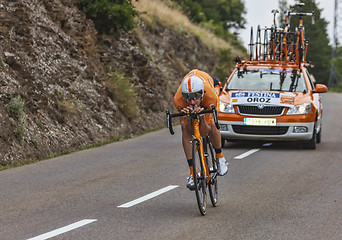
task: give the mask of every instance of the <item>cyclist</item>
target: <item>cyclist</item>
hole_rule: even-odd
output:
[[[174,97],[174,104],[178,111],[186,113],[190,111],[197,113],[210,108],[213,104],[217,108],[219,103],[218,96],[220,89],[219,82],[208,73],[194,69],[185,76]],[[199,115],[199,123],[201,136],[204,137],[209,136],[215,150],[218,168],[218,175],[223,176],[228,172],[227,164],[222,152],[221,139],[220,131],[215,126],[212,114]],[[182,141],[183,147],[190,171],[190,175],[188,179],[187,187],[191,190],[195,189],[192,173],[192,147],[191,143],[192,137],[192,131],[191,120],[187,117],[182,117],[180,118],[182,133]]]

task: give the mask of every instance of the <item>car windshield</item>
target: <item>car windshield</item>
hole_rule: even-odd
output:
[[[239,71],[237,70],[229,82],[227,86],[227,90],[241,90],[264,91],[278,91],[301,92],[307,92],[307,89],[304,78],[302,73],[295,71],[288,70],[270,69],[254,69],[245,71],[241,70]]]

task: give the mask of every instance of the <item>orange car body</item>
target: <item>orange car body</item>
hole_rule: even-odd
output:
[[[316,142],[320,142],[322,122],[322,115],[323,109],[320,93],[327,91],[327,87],[322,84],[316,84],[314,78],[309,73],[304,65],[299,72],[297,66],[289,64],[283,65],[278,63],[274,64],[267,62],[246,61],[242,63],[238,63],[231,75],[229,76],[220,96],[220,109],[218,117],[222,139],[230,141],[237,140],[292,141],[300,141],[311,143],[311,148],[315,148]]]

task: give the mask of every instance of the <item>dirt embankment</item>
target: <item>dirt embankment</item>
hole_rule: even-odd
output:
[[[40,159],[52,154],[85,146],[98,142],[156,127],[164,124],[165,109],[173,109],[172,97],[182,77],[194,67],[214,73],[218,61],[213,50],[208,49],[197,37],[186,33],[178,33],[157,23],[150,27],[141,20],[133,33],[118,33],[114,35],[98,35],[94,26],[76,6],[76,1],[64,0],[43,0],[39,1],[23,0],[13,0],[0,2],[0,164],[4,165],[23,162],[29,159]],[[134,106],[129,105],[130,99],[126,99],[126,104],[122,103],[124,95],[119,96],[121,91],[111,85],[110,79],[123,75],[134,94]],[[129,115],[126,110],[131,107],[136,113]]]

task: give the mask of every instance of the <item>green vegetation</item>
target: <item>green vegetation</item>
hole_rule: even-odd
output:
[[[139,14],[135,9],[135,8],[132,4],[131,0],[78,0],[78,5],[79,9],[85,13],[88,18],[93,20],[96,28],[100,34],[105,33],[111,33],[121,29],[128,31],[132,30],[135,26],[134,17]]]
[[[137,98],[137,94],[133,84],[131,83],[131,79],[127,78],[124,74],[118,71],[114,71],[110,70],[108,77],[107,85],[109,90],[114,98],[118,103],[119,108],[124,114],[127,118],[131,120],[135,118],[139,112]]]
[[[305,35],[309,41],[309,45],[307,55],[307,61],[311,61],[314,66],[310,71],[315,77],[318,83],[327,84],[329,79],[331,66],[331,47],[329,44],[329,40],[327,32],[327,21],[321,17],[321,9],[318,8],[314,0],[300,0],[306,5],[302,7],[303,12],[315,12],[315,24],[311,23],[311,17],[304,17]],[[290,23],[291,25],[291,31],[294,31],[298,24],[298,17],[291,17]],[[300,10],[297,6],[291,6],[290,8],[297,12]]]
[[[22,140],[26,133],[27,117],[25,113],[25,102],[24,102],[19,94],[17,94],[11,99],[9,103],[5,106],[8,112],[10,117],[12,117],[11,122],[14,127],[15,127],[14,132],[15,135],[18,140]]]
[[[66,113],[73,114],[77,113],[78,109],[77,110],[77,106],[74,100],[64,100],[60,101],[57,101],[57,105],[59,110],[62,112]]]
[[[330,90],[334,92],[342,92],[342,47],[337,47],[336,52],[337,50],[336,56],[335,63],[334,61],[335,66],[335,70],[337,77],[338,83],[333,86],[329,90],[330,92]]]
[[[233,43],[233,45],[238,45],[240,48],[241,44],[237,39],[237,35],[231,33],[232,28],[237,30],[245,27],[246,21],[243,16],[246,12],[245,9],[244,2],[240,0],[208,0],[204,1],[188,0],[172,0],[178,3],[191,20],[204,26],[204,27],[212,29],[213,32],[224,39]]]
[[[222,49],[218,54],[219,60],[220,58],[220,63],[217,67],[218,76],[219,80],[222,82],[222,86],[225,83],[235,64],[233,61],[233,57],[231,51],[228,49]]]

